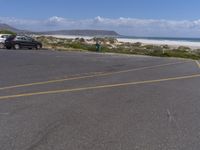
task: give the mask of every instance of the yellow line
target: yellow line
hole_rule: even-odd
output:
[[[185,61],[183,62],[170,63],[164,64],[151,66],[138,68],[131,69],[119,71],[114,72],[100,73],[93,75],[89,75],[78,77],[67,78],[54,80],[44,81],[40,82],[36,82],[24,84],[20,84],[12,86],[0,87],[0,90],[6,90],[16,88],[32,86],[37,85],[41,85],[53,83],[67,81],[69,81],[83,79],[97,77],[106,76],[116,74],[125,73],[129,72],[142,70],[147,69],[152,69],[154,68],[168,66],[173,65],[180,64],[188,62],[189,61]]]
[[[52,80],[47,81],[37,82],[25,84],[10,86],[0,88],[0,90],[4,90],[16,88],[25,87],[37,85],[41,85],[53,83],[66,81],[75,80],[81,79],[88,78],[96,76],[97,75],[85,75],[87,76],[75,77],[62,79]]]
[[[0,100],[10,99],[13,98],[26,97],[40,95],[52,94],[56,94],[70,92],[75,92],[88,90],[101,89],[106,88],[110,88],[126,86],[136,85],[145,84],[155,83],[167,81],[172,81],[177,80],[188,79],[200,77],[200,74],[196,74],[194,75],[184,76],[168,78],[163,79],[151,80],[142,81],[130,82],[123,83],[117,84],[103,85],[90,87],[86,87],[70,89],[55,90],[49,91],[38,92],[32,93],[28,93],[13,95],[4,96],[0,96]]]
[[[197,61],[195,61],[197,65],[199,68],[200,70],[200,62],[196,60]]]

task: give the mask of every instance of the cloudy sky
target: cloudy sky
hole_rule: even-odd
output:
[[[85,0],[46,0],[14,0],[10,1],[6,0],[0,0],[0,23],[5,23],[21,29],[25,29],[37,31],[67,29],[99,29],[114,30],[123,35],[142,36],[156,36],[179,37],[200,37],[200,1],[198,0],[157,0],[103,0],[99,1]]]

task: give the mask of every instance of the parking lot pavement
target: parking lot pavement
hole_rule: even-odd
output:
[[[200,68],[200,63],[197,59],[196,62],[196,63],[199,68]]]
[[[128,150],[139,149],[157,150],[164,149],[184,150],[193,149],[197,149],[200,147],[199,120],[200,104],[199,100],[200,94],[200,65],[199,61],[150,57],[108,54],[86,53],[78,52],[28,51],[24,50],[16,51],[12,51],[0,50],[0,129],[0,144],[2,150],[12,149],[19,150],[64,150],[68,149],[73,150],[81,150],[124,149]]]

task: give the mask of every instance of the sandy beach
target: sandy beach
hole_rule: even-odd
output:
[[[146,44],[157,45],[167,45],[171,47],[175,47],[176,48],[180,46],[190,47],[192,49],[200,49],[200,42],[183,41],[167,40],[159,40],[145,39],[141,39],[137,38],[139,39],[122,38],[118,38],[116,39],[120,42],[125,42],[134,43],[139,42],[146,45]],[[62,35],[44,35],[47,36],[52,36],[57,38],[61,38],[72,39],[79,38],[90,39],[94,37],[86,36],[78,36]]]
[[[176,47],[183,46],[190,47],[192,49],[196,49],[200,48],[200,42],[196,42],[184,41],[177,41],[173,40],[175,41],[169,40],[158,40],[142,39],[131,39],[121,38],[116,39],[120,42],[128,42],[133,43],[140,42],[144,44],[160,45],[167,45],[172,47]]]

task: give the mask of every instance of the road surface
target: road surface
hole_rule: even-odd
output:
[[[111,54],[105,54],[74,52],[60,52],[44,50],[39,51],[25,50],[0,50],[0,144],[1,150],[195,150],[200,149],[200,61],[166,58],[161,58],[141,56],[134,56]]]

